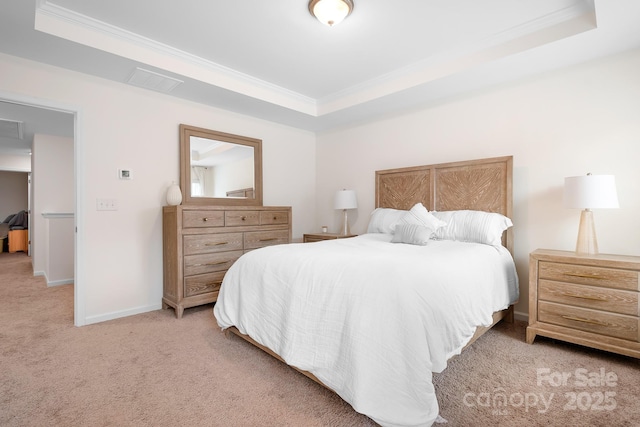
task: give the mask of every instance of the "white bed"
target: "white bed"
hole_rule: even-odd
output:
[[[227,272],[214,311],[219,327],[239,335],[334,391],[357,410],[383,426],[430,426],[438,415],[438,406],[430,373],[445,370],[448,358],[460,353],[465,346],[512,309],[518,298],[518,280],[510,250],[512,245],[510,228],[490,244],[431,239],[424,245],[393,243],[394,235],[384,227],[369,228],[372,232],[354,238],[266,247],[243,255]],[[498,216],[511,214],[511,161],[510,157],[386,171],[376,173],[376,206],[408,211],[415,203],[457,209],[480,209],[473,212],[494,212]],[[449,199],[437,197],[437,188],[448,188]],[[452,199],[451,191],[459,195]]]
[[[458,354],[474,334],[478,325],[491,326],[493,312],[507,308],[518,299],[517,279],[511,256],[505,248],[482,244],[432,240],[425,246],[390,243],[392,236],[387,234],[366,234],[355,238],[268,247],[245,254],[228,270],[215,309],[216,320],[222,328],[234,327],[281,356],[286,363],[311,373],[359,411],[384,426],[430,425],[439,413],[430,372],[441,372],[451,356]]]

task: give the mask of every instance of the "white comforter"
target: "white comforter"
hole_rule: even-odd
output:
[[[506,308],[518,299],[518,282],[512,258],[505,248],[479,244],[448,241],[431,241],[425,246],[390,243],[391,235],[367,234],[354,238],[266,247],[243,255],[226,274],[214,312],[219,326],[224,329],[232,325],[281,356],[288,364],[310,372],[336,392],[358,412],[365,414],[383,426],[430,426],[437,417],[438,409],[431,374],[445,369],[448,359],[459,352],[470,339],[478,325],[491,325],[493,312]]]

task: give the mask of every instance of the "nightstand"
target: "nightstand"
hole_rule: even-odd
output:
[[[640,336],[639,332],[640,316],[639,294],[640,288],[640,257],[602,254],[594,255],[578,255],[574,252],[538,249],[530,254],[529,289],[529,325],[526,332],[526,340],[530,345],[538,335],[625,355],[640,358]]]
[[[309,234],[303,234],[303,242],[308,243],[326,240],[332,240],[337,239],[348,238],[358,236],[354,234],[345,235],[334,233],[313,233]]]

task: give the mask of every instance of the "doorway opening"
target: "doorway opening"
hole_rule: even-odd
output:
[[[73,159],[68,159],[74,174],[70,179],[72,212],[41,212],[34,200],[38,195],[36,191],[29,185],[29,207],[32,211],[29,218],[30,228],[31,254],[34,267],[34,275],[40,275],[40,267],[45,261],[47,237],[43,237],[48,225],[45,221],[57,220],[62,217],[67,218],[67,227],[71,234],[69,246],[73,275],[72,279],[74,290],[74,325],[81,326],[85,324],[84,288],[82,251],[83,243],[82,223],[84,219],[81,202],[83,191],[82,185],[84,174],[80,160],[81,156],[81,112],[79,108],[56,102],[0,92],[0,117],[8,117],[24,122],[24,127],[27,138],[33,138],[33,134],[42,135],[36,142],[41,144],[42,156],[39,160],[37,150],[29,163],[36,169],[39,162],[45,161],[50,154],[55,152],[55,144],[47,146],[47,141],[73,141],[69,152]],[[3,142],[0,138],[0,170],[6,170],[17,164],[24,169],[23,153],[17,151],[15,147],[3,147]],[[37,171],[29,169],[34,179],[33,184],[37,188]],[[65,284],[53,281],[49,284]],[[32,139],[29,144],[34,145]]]

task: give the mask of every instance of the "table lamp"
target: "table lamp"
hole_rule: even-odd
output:
[[[598,254],[598,248],[592,209],[611,208],[619,208],[615,180],[614,175],[594,175],[588,174],[584,176],[569,177],[565,178],[564,192],[564,205],[569,208],[583,209],[581,213],[576,248],[576,253],[582,255],[593,255]]]
[[[343,209],[343,223],[340,235],[349,235],[350,233],[347,210],[357,208],[357,203],[356,192],[353,190],[348,190],[344,189],[336,192],[334,203],[334,209]]]

